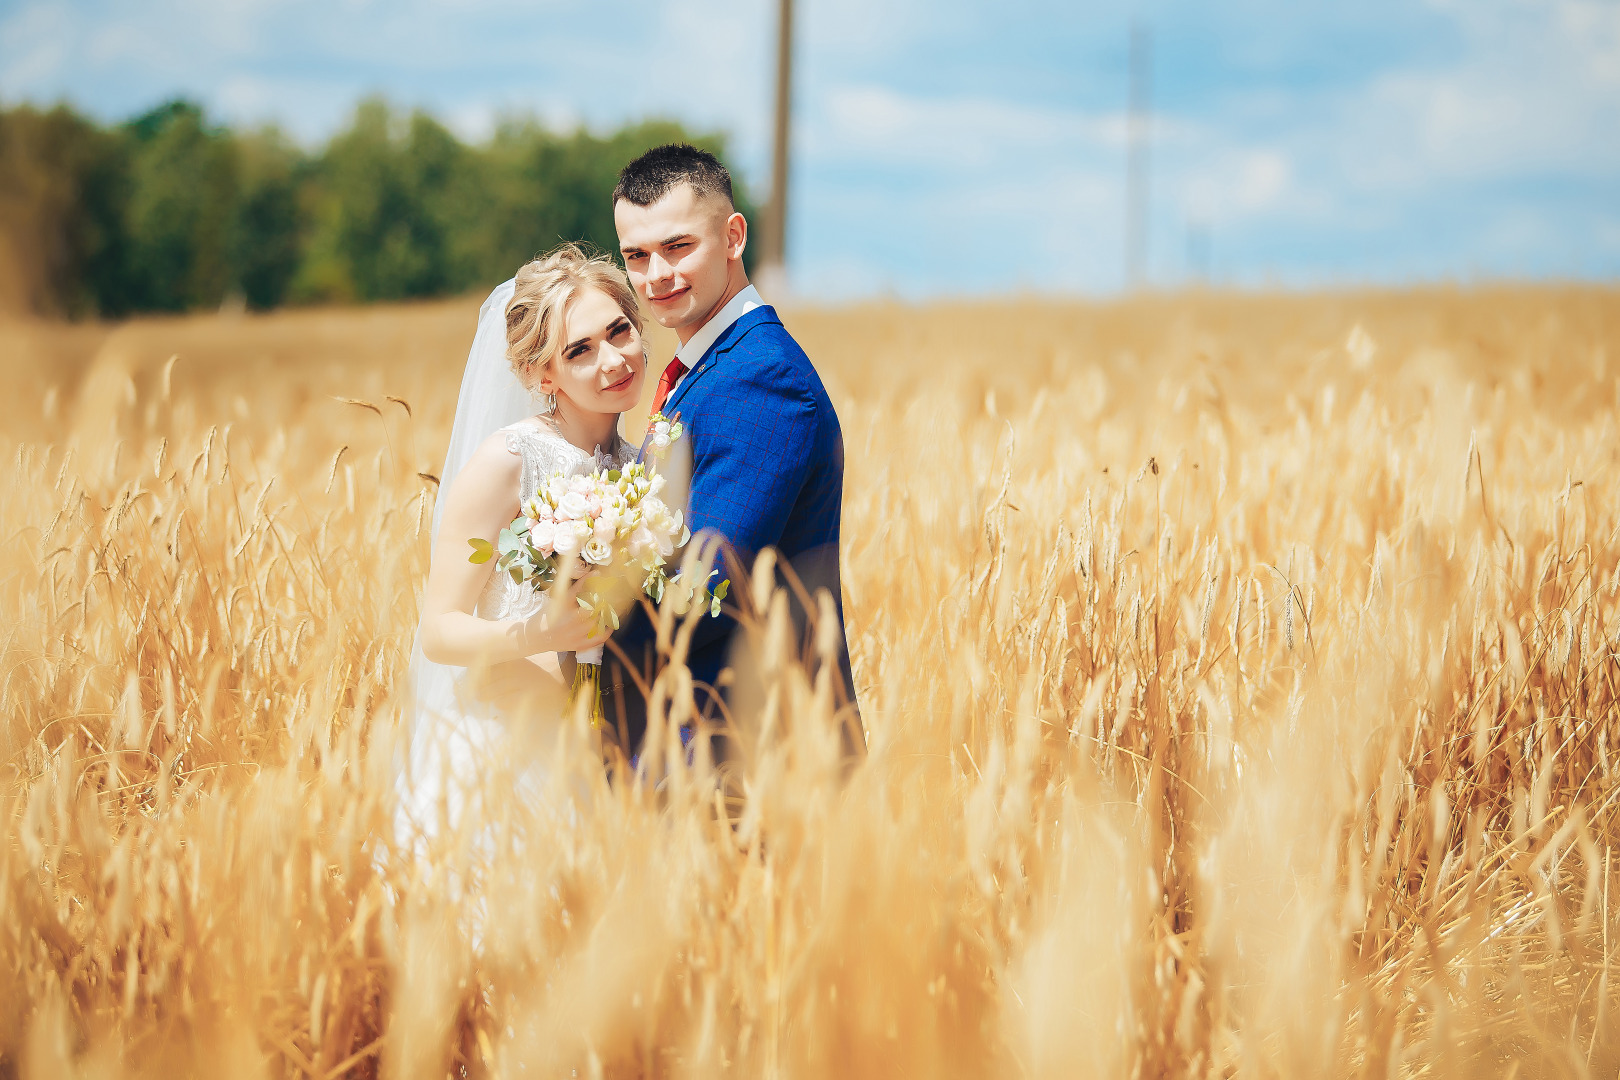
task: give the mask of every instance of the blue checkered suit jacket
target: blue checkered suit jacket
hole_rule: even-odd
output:
[[[839,551],[844,458],[841,430],[836,412],[813,365],[769,305],[746,312],[714,342],[665,403],[666,415],[680,414],[693,459],[687,521],[695,536],[706,533],[720,537],[732,562],[733,596],[741,600],[748,593],[748,573],[759,551],[773,546],[813,595],[825,587],[835,602],[841,651],[840,674],[849,705],[855,701],[844,637]],[[610,726],[623,725],[633,747],[638,745],[645,725],[645,702],[621,665],[629,661],[645,679],[655,670],[655,633],[643,609],[636,608],[615,634],[604,665],[605,714]],[[733,662],[734,620],[724,615],[698,622],[686,661],[700,690],[700,707],[713,704],[722,670]]]

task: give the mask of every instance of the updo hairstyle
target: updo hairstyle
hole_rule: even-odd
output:
[[[505,311],[508,361],[520,382],[532,391],[540,371],[553,361],[563,343],[557,339],[566,306],[586,288],[598,289],[612,298],[640,334],[643,325],[635,297],[622,271],[608,256],[587,254],[577,243],[565,243],[547,254],[522,266],[516,273],[514,294]]]

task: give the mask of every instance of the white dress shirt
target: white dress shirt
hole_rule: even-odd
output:
[[[719,337],[747,312],[764,305],[763,300],[755,287],[751,283],[737,294],[684,344],[676,351],[676,356],[688,370],[670,387],[671,397],[680,384]]]

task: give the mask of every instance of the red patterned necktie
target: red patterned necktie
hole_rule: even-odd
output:
[[[665,368],[655,390],[652,409],[653,413],[660,413],[675,383],[687,372],[688,368],[677,355]]]

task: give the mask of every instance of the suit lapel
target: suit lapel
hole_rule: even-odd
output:
[[[773,307],[764,305],[747,312],[741,316],[716,339],[696,365],[681,381],[664,408],[665,415],[673,416],[682,400],[693,385],[721,361],[722,357],[751,329],[756,325],[779,322]]]

